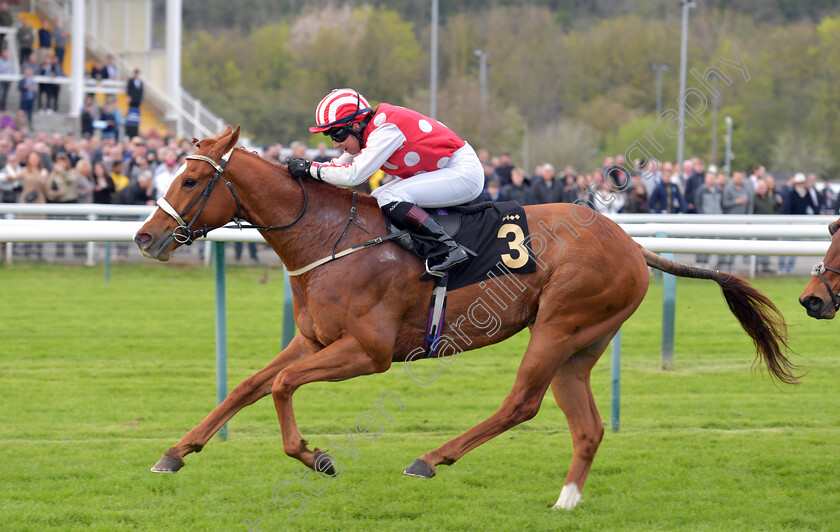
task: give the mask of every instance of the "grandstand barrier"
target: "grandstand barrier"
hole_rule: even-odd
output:
[[[647,215],[619,214],[611,217],[637,242],[654,252],[713,254],[814,256],[824,256],[830,241],[826,226],[837,219],[832,216],[736,215]],[[156,207],[148,206],[88,204],[0,204],[0,212],[6,219],[0,222],[0,242],[104,241],[130,241],[141,223]],[[207,236],[208,241],[264,242],[259,232],[234,229],[218,229]],[[84,217],[88,220],[45,220],[16,219],[20,216],[69,216]],[[135,218],[136,221],[107,221],[102,218]]]
[[[673,253],[797,256],[824,256],[830,244],[830,239],[826,226],[835,220],[834,216],[700,215],[630,215],[611,216],[637,243],[652,251],[673,259]],[[0,242],[88,242],[88,264],[93,264],[93,241],[109,242],[130,241],[145,219],[156,208],[152,206],[97,205],[87,204],[60,205],[52,204],[0,204],[0,214],[6,217],[0,221]],[[215,258],[217,395],[220,404],[227,392],[226,357],[225,242],[266,242],[257,231],[225,228],[208,233],[206,240],[211,241]],[[676,279],[669,274],[663,274],[663,315],[661,369],[673,369],[673,356],[676,290]],[[621,333],[620,329],[611,344],[611,428],[616,432],[620,426],[620,383]],[[289,276],[284,269],[284,315],[282,348],[287,346],[295,332]],[[86,220],[39,220],[14,218],[19,215],[84,216]],[[133,221],[111,221],[98,219],[111,217],[138,218]],[[7,262],[11,264],[11,244],[7,244]],[[108,253],[106,253],[106,281],[108,277]],[[224,429],[220,436],[227,437]]]
[[[838,215],[814,215],[808,216],[786,215],[715,215],[693,214],[642,214],[620,213],[607,216],[620,224],[643,223],[686,223],[709,224],[765,224],[769,223],[788,224],[821,224],[825,226],[838,219]]]

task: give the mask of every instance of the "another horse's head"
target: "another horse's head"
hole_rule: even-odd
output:
[[[840,236],[837,235],[840,228],[840,218],[829,225],[829,231],[832,236],[831,244],[822,262],[815,265],[812,271],[812,278],[806,286],[799,299],[800,304],[804,306],[809,316],[819,319],[832,319],[840,306]]]
[[[202,140],[196,144],[198,149],[176,173],[168,191],[158,201],[158,206],[135,235],[134,241],[145,256],[163,261],[168,260],[172,251],[183,244],[191,244],[194,238],[201,236],[205,228],[214,228],[224,225],[237,215],[239,206],[232,189],[221,174],[239,138],[240,127],[234,130],[230,127],[215,137]],[[221,186],[216,186],[220,180],[226,182]]]

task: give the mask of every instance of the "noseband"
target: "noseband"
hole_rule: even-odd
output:
[[[825,266],[823,262],[820,262],[814,266],[812,270],[811,275],[819,278],[825,286],[829,294],[830,298],[825,307],[820,314],[819,318],[823,317],[831,306],[834,305],[835,312],[840,310],[840,292],[834,293],[823,274],[827,271],[829,271],[840,274],[840,270]]]
[[[215,229],[227,227],[228,228],[271,230],[282,229],[290,227],[298,222],[306,211],[308,202],[306,190],[302,180],[298,178],[299,183],[303,191],[304,200],[302,210],[292,223],[280,226],[265,226],[243,225],[241,217],[242,211],[241,204],[231,183],[222,176],[229,159],[234,151],[233,148],[223,155],[219,163],[208,157],[196,154],[188,155],[186,159],[203,161],[212,165],[215,170],[214,174],[204,188],[203,192],[189,203],[187,207],[179,213],[163,196],[157,200],[157,206],[173,218],[179,225],[172,231],[172,236],[178,243],[189,246],[199,237],[206,237],[207,233]],[[237,214],[232,220],[235,225],[228,225],[209,227],[205,224],[202,229],[191,229],[202,211],[216,183],[220,179],[225,183],[230,191],[236,203],[237,209]],[[184,222],[183,216],[200,201],[201,201],[195,214],[189,223]]]

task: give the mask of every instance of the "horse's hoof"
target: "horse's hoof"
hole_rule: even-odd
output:
[[[405,475],[424,478],[432,478],[435,474],[435,470],[425,462],[418,458],[403,471]]]
[[[558,509],[571,510],[577,506],[581,501],[581,494],[575,482],[563,486],[562,490],[557,502],[553,507],[553,509]]]
[[[184,461],[178,458],[174,458],[164,454],[151,470],[152,472],[159,473],[175,473],[185,465]]]
[[[325,453],[320,451],[316,451],[314,457],[314,469],[318,472],[323,473],[332,477],[336,476],[335,475],[335,471],[333,463],[331,458]]]

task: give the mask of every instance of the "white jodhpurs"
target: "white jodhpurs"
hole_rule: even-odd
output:
[[[482,166],[473,148],[467,143],[455,152],[445,166],[438,170],[416,175],[406,179],[397,178],[373,191],[372,195],[377,198],[380,208],[390,203],[403,201],[412,203],[424,208],[446,207],[466,203],[476,198],[481,194],[484,184],[484,175]]]

